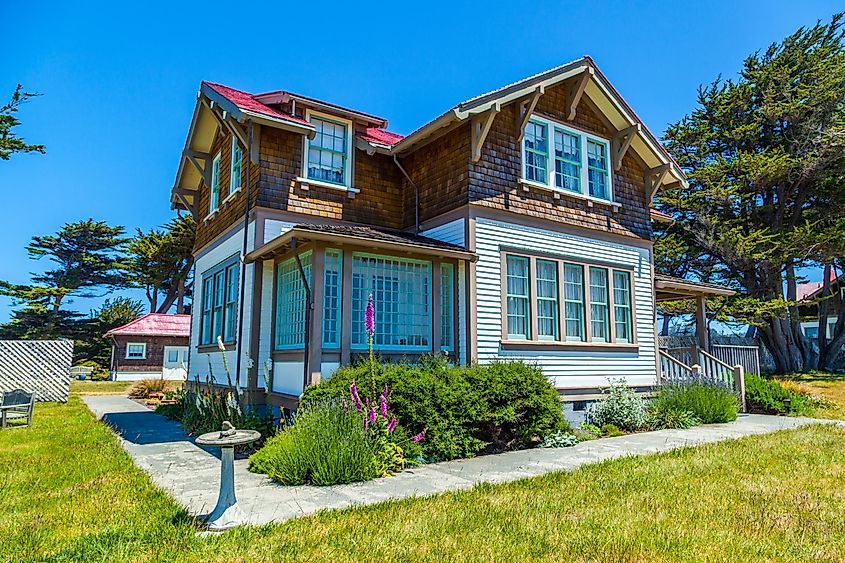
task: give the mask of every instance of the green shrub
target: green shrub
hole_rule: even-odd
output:
[[[541,448],[554,448],[569,447],[577,445],[581,440],[574,434],[568,431],[558,430],[545,437],[537,446]]]
[[[813,411],[813,399],[785,388],[776,381],[763,378],[753,374],[745,374],[746,402],[750,410],[771,414],[810,415]],[[789,400],[789,407],[786,406],[785,400]]]
[[[624,379],[611,381],[611,385],[607,391],[607,395],[587,408],[586,417],[588,422],[600,427],[610,423],[621,429],[632,431],[639,429],[645,421],[646,406],[644,401],[635,394],[634,390],[628,387]]]
[[[604,424],[600,430],[602,436],[609,437],[613,437],[625,435],[625,433],[619,427],[614,424]]]
[[[677,429],[686,429],[701,424],[701,421],[690,411],[663,405],[652,405],[648,412],[644,428],[648,430]]]
[[[265,443],[264,447],[249,458],[249,471],[267,474],[270,478],[284,485],[300,485],[308,483],[323,486],[369,480],[377,476],[374,460],[374,442],[369,437],[360,413],[336,401],[323,401],[313,403],[298,410],[293,425],[287,427]]]
[[[173,383],[167,380],[159,378],[151,378],[137,381],[131,386],[128,392],[128,396],[131,398],[142,399],[149,397],[150,394],[155,393],[164,393],[170,390],[174,387]]]
[[[458,367],[430,359],[415,365],[407,363],[389,364],[375,362],[373,369],[375,382],[371,381],[369,361],[340,368],[333,377],[305,390],[304,403],[348,396],[350,385],[356,381],[361,395],[374,396],[374,391],[388,385],[390,390],[391,408],[400,425],[411,434],[427,430],[425,440],[420,443],[426,458],[436,460],[470,457],[480,452],[487,453],[528,447],[554,431],[568,429],[557,393],[539,368],[518,362],[499,362],[482,366]]]
[[[736,420],[739,404],[737,398],[732,391],[720,386],[697,383],[663,386],[652,404],[652,409],[659,411],[675,411],[675,417],[681,412],[690,413],[703,424],[722,423]]]

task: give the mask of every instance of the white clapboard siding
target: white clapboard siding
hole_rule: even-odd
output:
[[[296,223],[272,219],[267,219],[264,223],[264,239],[261,244],[265,244],[291,229]]]
[[[195,301],[191,322],[191,334],[189,352],[189,380],[193,381],[196,377],[203,383],[209,375],[217,383],[226,383],[227,379],[221,352],[201,353],[197,351],[202,316],[203,274],[233,256],[241,256],[243,241],[243,228],[234,231],[197,259],[194,268],[195,285],[194,289]],[[251,309],[253,300],[251,291],[254,265],[249,265],[246,269],[243,315],[244,314],[244,332],[242,338],[243,343],[249,343]],[[236,351],[229,351],[225,353],[233,384],[237,384],[238,380],[236,372]],[[245,387],[249,345],[242,347],[244,353],[241,369],[240,385]],[[247,251],[254,249],[254,222],[250,222],[248,230],[248,238]]]
[[[451,222],[426,230],[421,231],[420,234],[427,237],[447,243],[463,246],[465,245],[465,234],[464,219],[458,219]]]
[[[483,363],[499,358],[520,359],[537,363],[559,388],[581,388],[607,385],[609,379],[624,377],[630,385],[654,385],[657,377],[653,320],[653,301],[650,253],[648,249],[486,219],[477,219],[476,224],[476,251],[479,257],[477,265],[478,337],[478,360]],[[500,250],[503,247],[548,253],[575,260],[594,261],[634,268],[634,289],[636,309],[638,349],[630,352],[564,351],[513,351],[501,349],[502,313]]]

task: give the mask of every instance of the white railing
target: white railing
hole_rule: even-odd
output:
[[[713,344],[711,348],[713,356],[717,357],[725,363],[733,366],[740,365],[744,367],[746,373],[751,373],[759,375],[761,370],[760,353],[759,347],[755,346],[727,345],[719,344]]]
[[[691,367],[664,351],[660,350],[659,352],[661,375],[661,384],[679,384],[695,380],[695,375]]]
[[[721,385],[736,392],[741,402],[742,411],[746,413],[745,388],[744,376],[745,368],[740,364],[732,366],[703,350],[699,349],[691,352],[697,358],[699,363],[688,365],[666,351],[659,350],[661,384],[705,383],[713,385]]]
[[[698,363],[702,376],[707,380],[715,384],[719,384],[731,389],[736,389],[734,374],[734,367],[724,362],[703,350],[698,350]]]

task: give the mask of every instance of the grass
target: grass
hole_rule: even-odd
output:
[[[708,560],[838,561],[845,552],[845,490],[841,485],[845,476],[845,430],[819,426],[649,456],[627,458],[508,484],[480,486],[472,490],[323,513],[278,525],[233,530],[216,537],[198,537],[193,520],[134,467],[108,428],[95,421],[75,395],[67,405],[46,404],[37,406],[33,429],[0,432],[0,557],[13,561],[265,561],[270,560],[383,561],[406,560],[436,561],[503,560],[649,561]]]
[[[125,395],[129,388],[134,383],[130,381],[111,381],[105,380],[101,381],[81,380],[70,380],[70,393],[78,395]]]
[[[808,373],[790,374],[781,378],[794,384],[798,388],[810,393],[821,396],[831,402],[832,406],[828,408],[818,408],[814,414],[816,418],[835,419],[840,420],[845,419],[845,374],[841,373],[812,372]]]

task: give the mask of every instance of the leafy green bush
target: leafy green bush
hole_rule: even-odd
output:
[[[586,417],[588,422],[600,427],[610,423],[621,429],[632,431],[639,429],[645,421],[646,405],[642,398],[637,396],[632,388],[628,387],[624,379],[611,381],[611,385],[607,391],[607,395],[587,408]]]
[[[425,440],[420,444],[427,459],[439,460],[470,457],[480,452],[487,453],[528,447],[556,430],[568,430],[557,393],[539,368],[518,362],[499,362],[483,366],[457,367],[438,361],[429,360],[416,365],[406,363],[390,364],[375,362],[371,365],[368,361],[340,368],[331,378],[305,390],[304,404],[346,396],[352,382],[358,382],[360,393],[374,396],[376,390],[389,385],[393,413],[401,426],[411,433],[427,431]]]
[[[554,448],[569,447],[577,445],[581,441],[576,435],[569,431],[557,430],[544,438],[537,446],[541,448]]]
[[[653,409],[668,411],[685,411],[690,413],[703,424],[730,422],[736,420],[739,405],[736,395],[729,389],[719,386],[700,383],[691,383],[679,385],[669,385],[661,388],[652,404]]]
[[[321,486],[369,480],[377,476],[374,460],[374,441],[369,437],[360,413],[336,401],[321,401],[302,407],[297,412],[294,423],[266,442],[263,448],[249,458],[249,471],[267,474],[270,478],[284,485],[300,485],[308,483]]]
[[[664,405],[655,405],[653,404],[648,411],[644,428],[648,430],[677,429],[686,429],[701,424],[701,421],[690,411]]]
[[[602,436],[609,437],[613,437],[625,435],[625,433],[619,427],[614,424],[604,424],[600,430]]]
[[[811,398],[785,388],[776,381],[763,378],[753,374],[745,374],[746,401],[750,410],[771,414],[810,415],[813,411],[813,402]],[[789,400],[789,408],[785,402]]]

